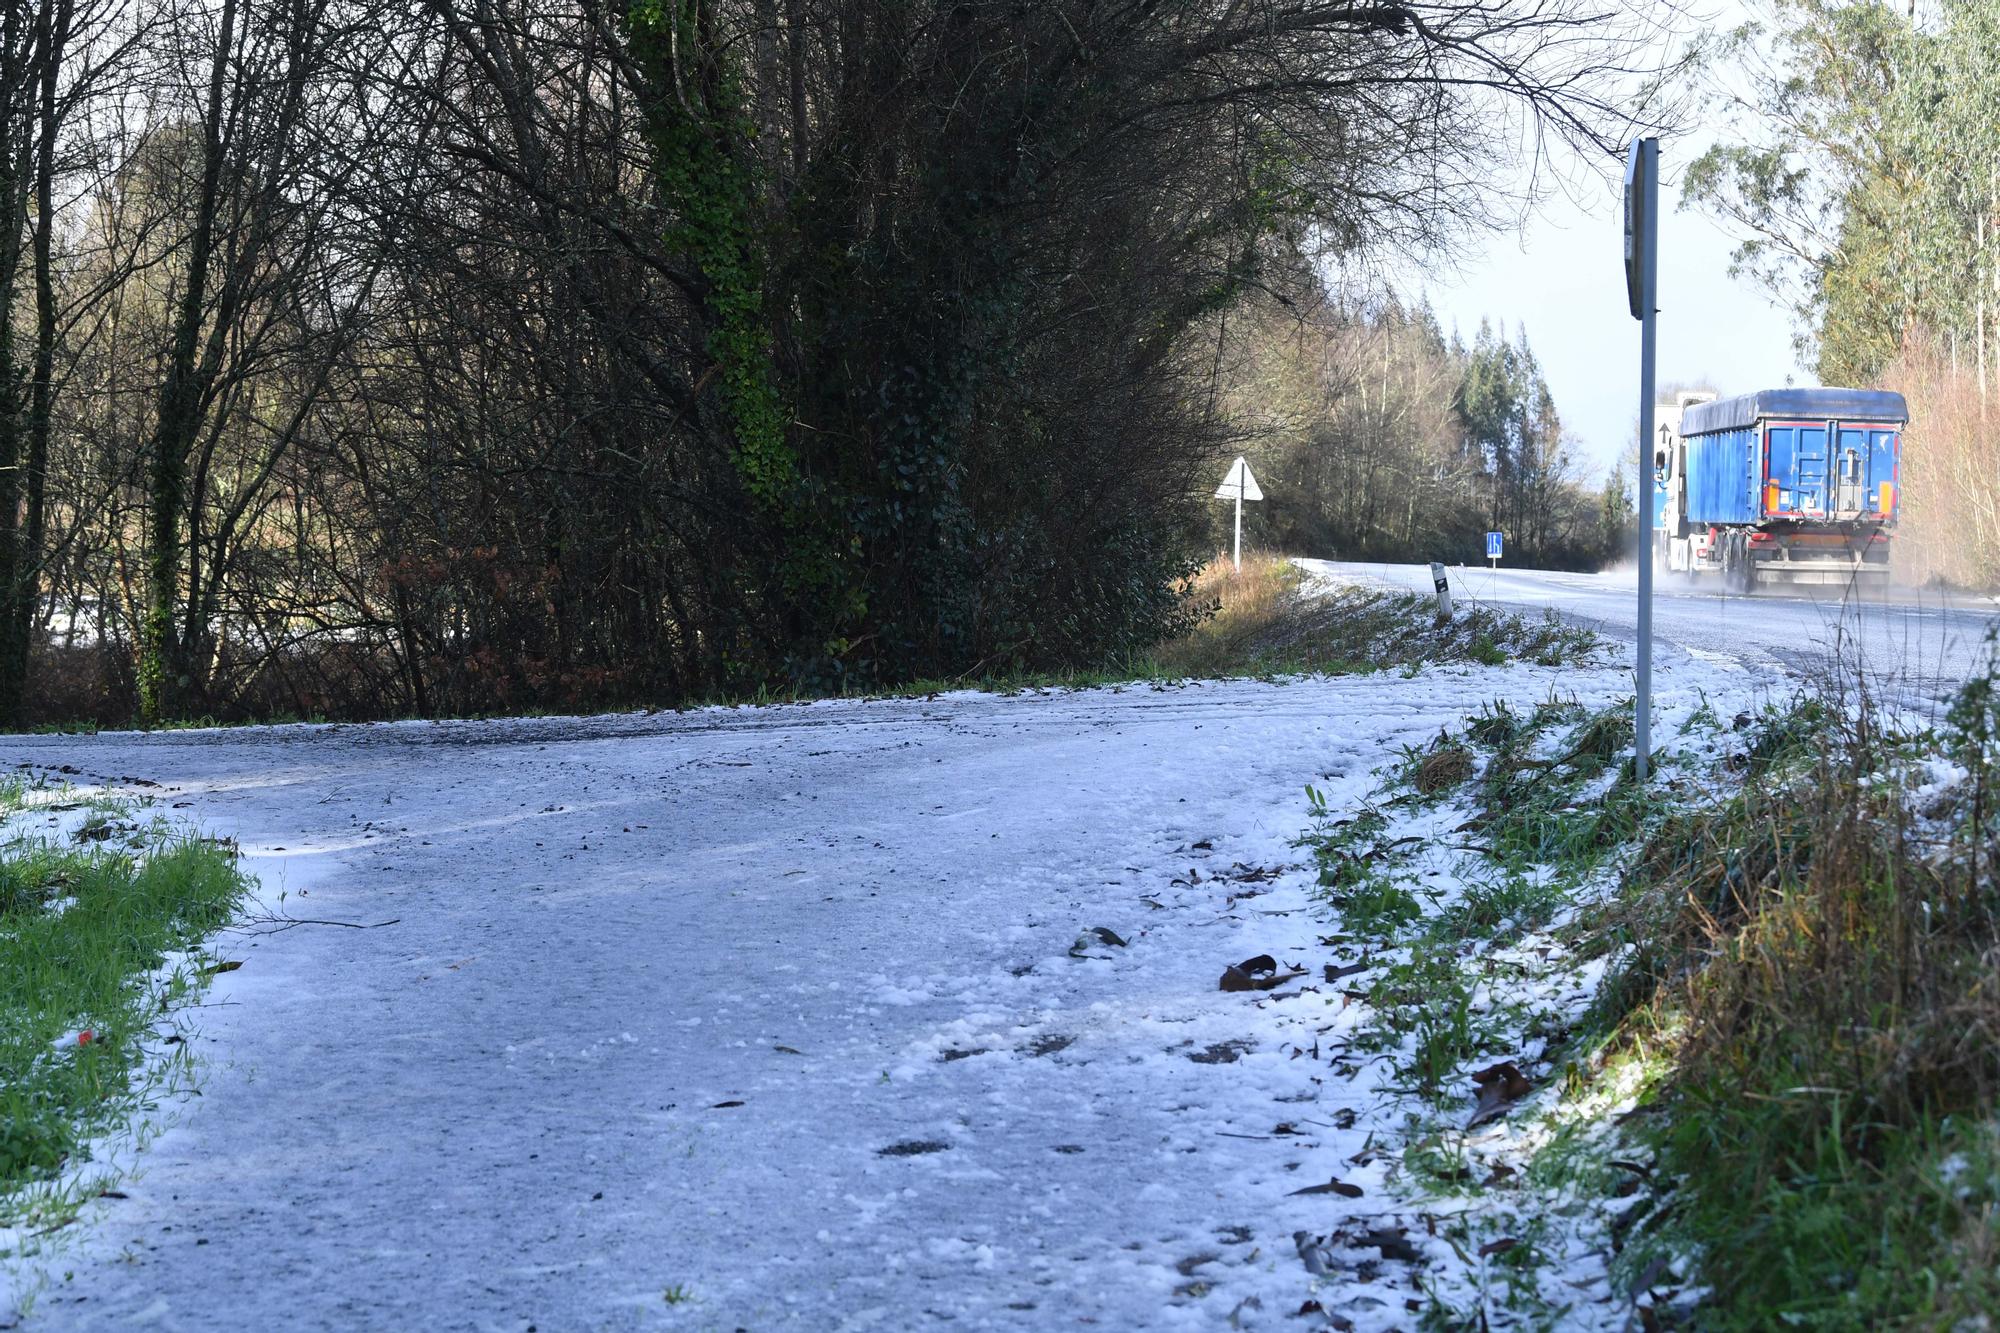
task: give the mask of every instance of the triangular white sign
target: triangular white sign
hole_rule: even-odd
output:
[[[1241,498],[1247,501],[1261,501],[1264,497],[1244,457],[1238,456],[1215,493],[1215,499],[1236,499],[1239,495],[1239,485]]]

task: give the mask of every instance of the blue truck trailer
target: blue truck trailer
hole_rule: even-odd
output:
[[[1909,416],[1903,396],[1893,392],[1836,388],[1769,389],[1722,400],[1686,402],[1680,407],[1678,428],[1664,430],[1655,451],[1659,485],[1654,560],[1664,570],[1700,576],[1719,575],[1728,590],[1746,593],[1773,584],[1886,584],[1900,488],[1900,443]]]

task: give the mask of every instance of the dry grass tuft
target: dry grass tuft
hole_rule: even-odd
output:
[[[1187,589],[1188,601],[1214,610],[1193,632],[1161,646],[1158,652],[1160,664],[1170,672],[1200,677],[1240,673],[1256,658],[1263,642],[1290,613],[1300,594],[1302,576],[1296,566],[1281,557],[1254,553],[1246,556],[1238,571],[1227,555],[1219,555],[1207,564]]]
[[[1418,765],[1413,783],[1421,794],[1430,795],[1461,785],[1473,776],[1474,762],[1471,752],[1463,746],[1451,745],[1433,751]]]

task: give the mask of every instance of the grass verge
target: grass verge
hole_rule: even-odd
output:
[[[1362,1047],[1394,1062],[1413,1105],[1402,1159],[1405,1182],[1439,1217],[1437,1236],[1481,1261],[1430,1285],[1432,1327],[1528,1327],[1600,1319],[1645,1328],[1987,1328],[2000,1301],[2000,685],[1989,670],[1935,723],[1895,717],[1835,682],[1725,722],[1706,704],[1687,712],[1643,801],[1631,781],[1626,707],[1589,713],[1556,696],[1527,711],[1498,703],[1405,757],[1362,811],[1324,809],[1309,836],[1329,902],[1381,963],[1368,999],[1379,1017]],[[1480,1065],[1499,1060],[1519,1092],[1472,1102]]]
[[[1452,621],[1436,624],[1432,599],[1414,594],[1389,593],[1354,587],[1313,587],[1293,562],[1276,556],[1250,555],[1239,571],[1221,556],[1204,568],[1188,595],[1211,611],[1191,634],[1161,645],[1148,665],[1153,675],[1202,677],[1361,673],[1447,663],[1473,663],[1497,667],[1518,660],[1556,667],[1588,660],[1599,644],[1596,636],[1551,614],[1531,619],[1478,607],[1462,608]]]
[[[34,1231],[64,1223],[79,1200],[74,1170],[90,1135],[127,1118],[162,1081],[185,1068],[187,1047],[175,1036],[154,1040],[162,1018],[204,984],[200,941],[227,921],[246,884],[231,852],[216,844],[126,819],[114,802],[76,800],[12,780],[0,786],[0,1225]]]
[[[1630,1261],[1642,1268],[1665,1254],[1695,1255],[1707,1295],[1692,1319],[1705,1329],[1983,1327],[2000,1304],[2000,910],[1992,863],[2000,828],[1993,812],[2000,702],[1991,673],[1965,687],[1942,727],[1900,727],[1853,693],[1826,692],[1764,719],[1729,761],[1742,783],[1730,800],[1676,817],[1645,844],[1619,931],[1626,961],[1607,981],[1603,1002],[1616,1041],[1651,1041],[1671,1050],[1671,1069],[1646,1134],[1672,1187],[1656,1242]]]

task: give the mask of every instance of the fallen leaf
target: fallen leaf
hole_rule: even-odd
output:
[[[1482,1258],[1504,1253],[1514,1248],[1519,1242],[1517,1238],[1509,1237],[1503,1237],[1494,1240],[1480,1247],[1477,1253]]]
[[[1401,1230],[1380,1229],[1367,1232],[1358,1238],[1357,1245],[1377,1248],[1384,1258],[1412,1262],[1418,1261],[1421,1257],[1420,1253],[1406,1238]]]
[[[243,966],[243,960],[225,960],[201,969],[200,976],[212,976],[237,970]]]
[[[1363,961],[1343,966],[1328,964],[1323,967],[1324,980],[1330,983],[1365,971],[1372,967],[1372,962]]]
[[[1365,1191],[1358,1186],[1333,1178],[1324,1184],[1311,1186],[1289,1192],[1292,1196],[1330,1194],[1350,1199],[1363,1197]]]
[[[710,1109],[724,1109],[740,1107],[746,1104],[741,1100],[726,1100],[712,1105]]]
[[[1502,1062],[1472,1074],[1478,1089],[1476,1110],[1465,1128],[1470,1129],[1502,1116],[1513,1102],[1533,1091],[1533,1085],[1512,1062]]]
[[[1295,967],[1286,972],[1279,972],[1276,960],[1268,954],[1255,956],[1226,968],[1218,987],[1225,992],[1268,991],[1283,985],[1305,974],[1304,967]]]

